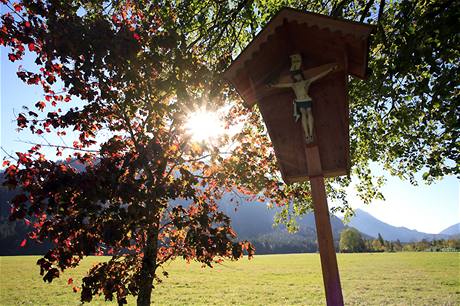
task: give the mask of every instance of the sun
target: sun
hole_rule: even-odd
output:
[[[218,137],[224,133],[224,125],[217,112],[213,112],[205,110],[199,110],[190,114],[186,122],[185,126],[191,136],[193,140],[200,142],[206,141],[210,141]]]

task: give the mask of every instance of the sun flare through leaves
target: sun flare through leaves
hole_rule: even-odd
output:
[[[190,133],[192,139],[199,142],[210,141],[219,137],[224,133],[224,125],[217,111],[216,112],[208,111],[204,109],[201,109],[190,114],[190,115],[187,119],[185,126],[188,133]]]

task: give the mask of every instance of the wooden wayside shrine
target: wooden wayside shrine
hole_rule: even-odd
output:
[[[349,75],[366,79],[369,42],[369,37],[373,29],[371,25],[332,18],[324,15],[284,8],[275,16],[228,68],[224,76],[236,89],[249,108],[257,104],[265,121],[283,179],[288,184],[310,180],[327,305],[343,305],[343,300],[323,178],[349,174],[350,165],[349,146],[349,111],[347,97],[347,84]]]

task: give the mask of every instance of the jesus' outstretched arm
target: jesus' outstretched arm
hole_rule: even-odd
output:
[[[271,88],[287,88],[292,87],[294,83],[278,83],[276,84],[268,84],[267,86]]]
[[[315,75],[310,78],[309,79],[310,82],[313,82],[325,76],[331,72],[338,70],[339,66],[336,64],[333,65],[333,66],[326,70],[320,73]]]

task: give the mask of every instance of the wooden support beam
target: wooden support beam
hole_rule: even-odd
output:
[[[306,152],[309,168],[309,173],[314,173],[310,177],[311,191],[313,202],[318,244],[320,253],[322,271],[327,303],[328,306],[343,306],[343,299],[338,268],[332,233],[324,181],[322,173],[319,151],[317,145],[311,145],[306,147]]]

